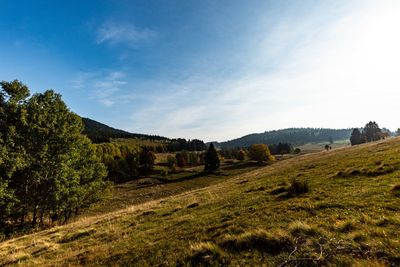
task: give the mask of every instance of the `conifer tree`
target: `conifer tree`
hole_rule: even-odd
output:
[[[355,128],[352,133],[350,139],[350,141],[352,146],[357,145],[363,143],[364,143],[364,142],[361,132],[360,133],[359,129]]]
[[[220,160],[217,152],[213,144],[211,143],[204,157],[205,166],[204,169],[205,172],[212,172],[218,170],[220,165]]]

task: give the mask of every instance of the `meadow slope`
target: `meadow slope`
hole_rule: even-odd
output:
[[[400,138],[394,138],[385,141],[301,156],[283,161],[239,175],[211,186],[148,202],[105,214],[83,218],[73,223],[0,243],[0,265],[19,265],[28,266],[123,265],[128,266],[225,265],[310,266],[315,265],[396,266],[400,264]],[[289,187],[293,179],[308,185],[308,192],[301,194]]]

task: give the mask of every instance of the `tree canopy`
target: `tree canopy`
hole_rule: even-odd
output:
[[[250,159],[260,162],[272,161],[275,160],[274,156],[272,156],[269,149],[267,145],[263,144],[255,144],[250,147],[249,152]]]
[[[36,94],[30,97],[29,88],[17,80],[16,80],[11,82],[2,82],[0,93],[0,119],[2,126],[0,132],[0,201],[1,221],[18,221],[24,225],[29,217],[33,225],[39,220],[42,224],[46,218],[66,221],[82,207],[87,205],[96,199],[103,186],[106,173],[105,167],[96,155],[94,147],[86,136],[82,135],[83,125],[80,117],[70,111],[62,100],[60,95],[51,90]]]

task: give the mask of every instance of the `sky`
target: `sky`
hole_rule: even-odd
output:
[[[191,139],[196,138],[208,141],[224,141],[251,133],[293,127],[313,127],[340,128],[361,127],[370,120],[376,120],[380,126],[394,130],[400,127],[400,1],[338,0],[327,1],[209,0],[154,0],[139,1],[129,0],[44,1],[0,0],[0,80],[19,80],[28,85],[32,93],[53,89],[60,94],[73,112],[117,128],[133,132]]]

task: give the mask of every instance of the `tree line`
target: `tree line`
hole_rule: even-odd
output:
[[[361,130],[357,128],[353,129],[350,139],[351,145],[356,145],[364,143],[376,141],[384,139],[390,136],[390,133],[387,131],[383,131],[375,121],[370,121]]]
[[[260,143],[269,144],[288,143],[294,146],[299,146],[308,143],[333,142],[339,140],[348,140],[351,134],[352,129],[335,129],[313,128],[290,128],[286,129],[269,131],[263,133],[259,133],[251,134],[232,140],[224,142],[218,143],[214,143],[219,147],[224,148],[245,147],[249,147],[253,144],[258,144]]]

